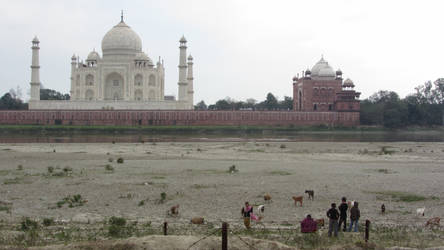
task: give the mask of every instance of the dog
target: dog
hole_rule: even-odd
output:
[[[314,198],[314,191],[312,190],[305,190],[305,193],[307,193],[309,197],[309,199],[313,200]]]
[[[417,216],[422,216],[420,215],[424,216],[425,214],[425,207],[421,207],[423,208],[417,208],[416,211]]]
[[[432,226],[438,226],[439,228],[440,224],[440,219],[439,217],[435,217],[430,219],[426,222],[425,226],[427,227],[428,226],[434,227]]]
[[[264,197],[264,201],[267,202],[272,202],[271,198],[272,200],[272,198],[270,194],[265,194]]]
[[[200,217],[195,217],[191,219],[191,223],[193,224],[197,224],[201,225],[199,224],[204,224],[204,218]]]
[[[325,224],[324,219],[320,218],[322,219],[317,219],[315,220],[318,228],[320,227],[324,227]]]
[[[295,206],[297,206],[297,202],[301,202],[300,203],[301,208],[303,204],[303,196],[293,196],[292,199],[294,200],[295,204]]]
[[[176,205],[171,207],[169,211],[169,214],[173,216],[177,216],[179,213],[179,204]]]

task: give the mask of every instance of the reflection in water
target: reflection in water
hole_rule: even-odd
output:
[[[108,143],[115,142],[126,143],[149,142],[218,142],[225,141],[229,142],[248,141],[314,141],[363,142],[382,142],[405,141],[428,142],[444,142],[444,134],[438,131],[431,131],[409,132],[401,131],[403,132],[300,132],[288,134],[279,133],[271,134],[230,134],[176,135],[166,134],[162,135],[144,134],[82,134],[60,135],[32,135],[24,134],[10,135],[0,134],[0,143]]]

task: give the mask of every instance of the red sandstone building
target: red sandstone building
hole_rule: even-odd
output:
[[[343,81],[341,70],[334,71],[327,61],[322,57],[320,61],[314,65],[311,70],[307,69],[303,74],[303,77],[299,78],[296,75],[293,79],[293,107],[294,111],[314,112],[359,112],[360,108],[360,103],[358,99],[361,93],[354,91],[354,83],[349,79]]]

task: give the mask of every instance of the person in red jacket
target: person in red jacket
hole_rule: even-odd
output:
[[[316,232],[317,228],[317,224],[316,223],[312,218],[310,214],[308,214],[306,218],[301,222],[301,232],[304,233],[309,233]]]

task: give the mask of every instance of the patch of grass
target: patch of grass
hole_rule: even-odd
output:
[[[110,163],[114,161],[114,159],[112,158],[108,158],[108,162],[110,162]]]
[[[54,172],[54,167],[52,166],[48,166],[47,169],[48,173],[51,174]]]
[[[168,195],[164,192],[163,191],[160,195],[161,199],[160,197],[161,204],[162,203],[166,200],[167,196]]]
[[[14,177],[16,178],[9,179],[5,179],[3,182],[4,185],[19,184],[21,183],[19,182],[23,181],[23,178],[21,177]]]
[[[280,149],[285,149],[287,146],[285,144],[281,144],[280,147]]]
[[[387,146],[382,146],[379,153],[381,155],[391,155],[395,153],[397,151],[393,150],[391,150],[389,149],[393,147]]]
[[[164,179],[167,177],[163,176],[152,176],[151,179]]]
[[[64,204],[68,204],[68,207],[72,208],[82,206],[88,201],[84,199],[83,198],[80,194],[75,194],[77,195],[70,195],[57,202],[57,207],[59,208],[63,207]]]
[[[144,206],[145,205],[145,201],[147,200],[141,200],[140,202],[139,200],[138,206]]]
[[[20,230],[23,231],[28,231],[38,229],[38,222],[29,218],[30,217],[24,217],[21,222],[20,225]]]
[[[292,173],[285,171],[280,170],[277,170],[269,172],[270,175],[278,175],[283,176],[288,175],[292,175]]]
[[[194,184],[190,187],[196,189],[214,188],[216,187],[216,185],[212,185],[198,184]]]
[[[369,192],[371,193],[383,196],[379,198],[383,199],[383,200],[387,198],[385,197],[390,197],[393,201],[404,202],[414,202],[423,201],[427,199],[427,197],[411,193],[396,191],[378,191],[374,192]]]
[[[124,159],[121,157],[119,157],[116,162],[120,164],[123,164],[124,163]]]
[[[10,206],[2,205],[0,205],[0,212],[5,211],[6,213],[10,213],[11,209]]]

